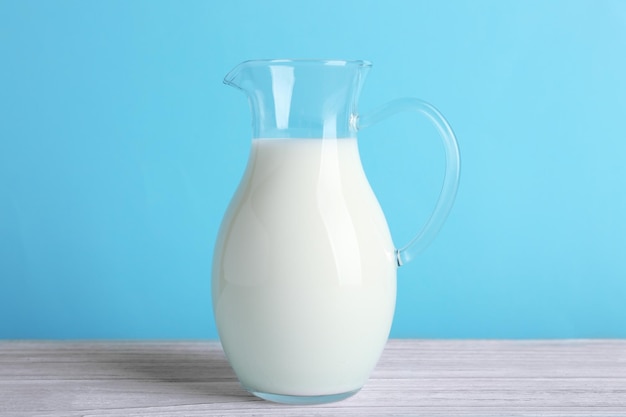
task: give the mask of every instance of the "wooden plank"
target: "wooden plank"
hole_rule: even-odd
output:
[[[317,406],[296,407],[269,403],[251,396],[241,389],[217,342],[77,342],[9,341],[0,342],[0,416],[14,417],[29,416],[128,416],[189,416],[236,415],[277,416],[285,415],[324,416],[444,415],[449,416],[534,415],[557,416],[626,416],[626,340],[476,341],[391,340],[369,382],[359,394],[342,402]]]

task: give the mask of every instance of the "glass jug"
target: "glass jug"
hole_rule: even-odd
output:
[[[358,96],[370,64],[366,61],[298,60],[258,60],[244,62],[228,73],[223,82],[246,92],[252,113],[252,145],[247,168],[222,221],[214,253],[212,277],[213,308],[219,335],[225,354],[244,388],[258,397],[282,403],[309,404],[341,400],[357,393],[366,381],[381,355],[390,331],[396,300],[396,270],[415,256],[432,240],[447,216],[456,194],[460,167],[458,147],[452,130],[441,114],[429,104],[414,98],[397,99],[363,116],[357,112]],[[383,213],[362,169],[357,144],[357,131],[400,111],[412,111],[425,115],[436,127],[443,141],[447,164],[441,194],[433,213],[421,231],[404,247],[395,250]]]

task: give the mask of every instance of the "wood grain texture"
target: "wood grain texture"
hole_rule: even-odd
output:
[[[506,341],[455,341],[391,340],[370,380],[360,393],[345,401],[326,405],[297,407],[274,404],[257,399],[242,390],[229,366],[218,342],[78,342],[0,341],[0,416],[12,417],[33,416],[95,417],[116,416],[134,417],[139,416],[386,416],[626,416],[626,340]]]

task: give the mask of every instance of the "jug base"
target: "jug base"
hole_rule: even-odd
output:
[[[311,396],[284,395],[260,392],[246,389],[252,394],[262,399],[272,402],[293,405],[311,405],[328,403],[340,401],[350,397],[360,391],[360,389],[342,393],[325,395]]]

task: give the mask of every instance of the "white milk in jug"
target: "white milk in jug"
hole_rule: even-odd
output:
[[[317,396],[358,390],[362,387],[379,358],[388,336],[394,311],[396,288],[396,261],[394,248],[383,213],[363,172],[356,139],[255,139],[244,177],[229,207],[218,238],[213,267],[213,305],[221,343],[243,386],[254,392],[301,396]]]

